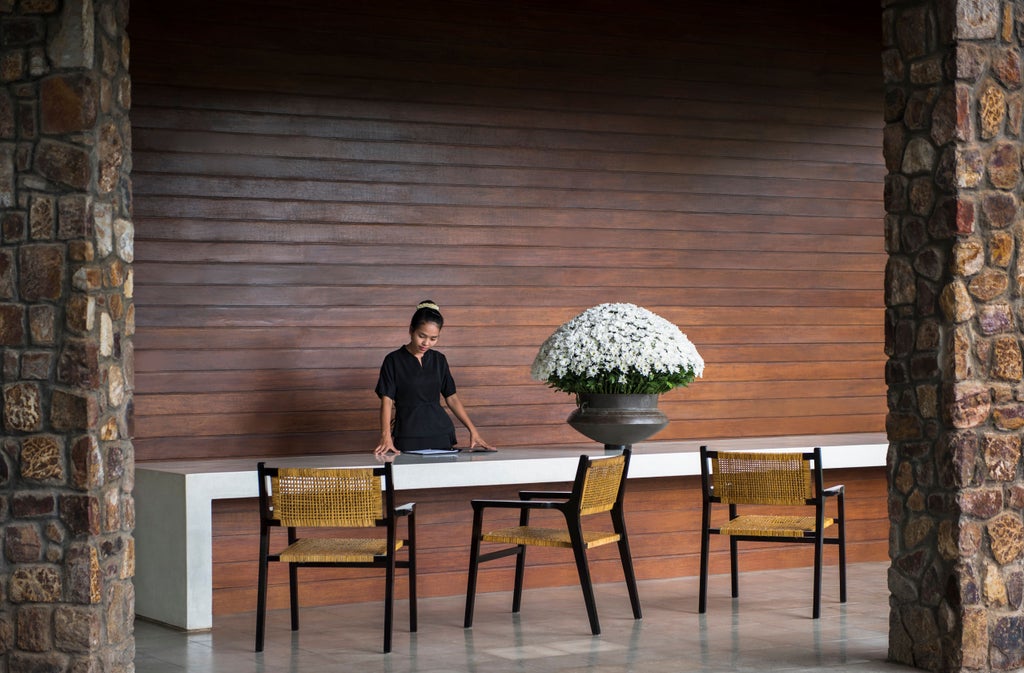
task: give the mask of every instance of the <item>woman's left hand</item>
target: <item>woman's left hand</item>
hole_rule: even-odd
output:
[[[470,449],[480,447],[489,451],[496,451],[497,449],[488,443],[481,437],[477,433],[473,432],[470,437]]]

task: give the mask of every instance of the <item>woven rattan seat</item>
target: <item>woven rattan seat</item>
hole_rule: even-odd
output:
[[[372,563],[387,552],[387,540],[383,538],[351,539],[317,538],[305,538],[297,541],[278,554],[279,561],[290,563]],[[405,545],[398,539],[395,543],[395,552]]]
[[[617,543],[634,617],[639,620],[642,616],[624,520],[622,504],[630,455],[627,448],[620,455],[598,458],[580,457],[576,477],[571,491],[520,491],[520,500],[473,500],[474,518],[465,619],[465,628],[472,627],[479,563],[513,555],[517,556],[513,597],[513,612],[518,613],[520,609],[525,570],[526,547],[533,546],[569,548],[573,549],[592,632],[595,636],[601,632],[586,554],[587,549],[610,543]],[[483,513],[490,508],[518,509],[520,513],[520,525],[483,532]],[[538,509],[556,510],[563,515],[566,523],[564,528],[530,526],[529,521],[530,511]],[[583,530],[582,521],[584,517],[600,513],[610,513],[612,530]],[[481,553],[481,543],[496,543],[513,546]]]
[[[701,446],[701,470],[703,501],[699,612],[706,612],[710,534],[729,535],[732,597],[738,597],[738,541],[794,542],[814,544],[813,618],[820,617],[821,582],[823,545],[837,545],[839,553],[840,602],[846,602],[844,486],[838,485],[825,489],[823,483],[820,447],[808,452],[777,453],[765,452],[712,451]],[[716,504],[728,505],[728,519],[715,525],[712,508]],[[837,500],[835,516],[825,516],[826,499],[833,497]],[[793,511],[801,508],[812,509],[814,515],[803,515]],[[835,536],[826,536],[825,531],[834,527]],[[744,514],[738,512],[742,505]]]
[[[817,521],[811,516],[797,516],[747,515],[738,517],[718,527],[719,534],[737,536],[762,536],[767,535],[800,538],[814,533]],[[834,524],[834,519],[826,518],[823,523],[826,528]]]
[[[269,467],[259,462],[258,471],[261,518],[259,579],[257,605],[256,652],[263,651],[269,562],[288,563],[292,631],[298,629],[298,594],[297,567],[372,567],[385,569],[385,603],[384,652],[391,651],[395,568],[408,568],[410,631],[417,631],[415,575],[415,542],[414,509],[412,503],[395,508],[391,466],[388,462],[383,467],[324,469]],[[284,527],[287,531],[287,547],[276,553],[270,553],[272,529]],[[333,528],[331,536],[299,536],[300,530]],[[400,516],[407,520],[407,539],[397,537],[397,520]],[[355,531],[377,528],[384,535],[373,537]]]
[[[572,538],[567,529],[544,528],[532,526],[519,526],[492,531],[482,536],[482,541],[519,545],[527,545],[553,547],[572,548],[573,544]],[[620,536],[613,532],[583,531],[583,546],[587,549],[618,541]]]

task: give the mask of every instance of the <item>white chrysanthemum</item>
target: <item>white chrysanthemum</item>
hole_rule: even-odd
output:
[[[629,303],[608,303],[590,308],[559,327],[541,346],[531,368],[532,377],[567,392],[592,392],[597,390],[614,389],[617,381],[630,380],[629,388],[642,387],[662,392],[678,385],[684,385],[703,374],[704,362],[696,348],[676,325],[644,308]]]

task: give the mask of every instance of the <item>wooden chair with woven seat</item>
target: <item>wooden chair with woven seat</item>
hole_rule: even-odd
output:
[[[258,469],[261,520],[255,652],[263,651],[269,562],[288,563],[291,629],[298,630],[298,592],[297,567],[325,567],[380,568],[385,569],[384,652],[391,651],[395,576],[396,568],[408,568],[410,632],[417,631],[414,504],[395,506],[391,463],[379,467],[322,469],[269,467],[260,461]],[[287,531],[287,548],[270,554],[271,531],[276,527],[285,527]],[[326,537],[322,531],[313,536],[313,529],[329,529],[341,530],[345,535]],[[398,537],[398,517],[406,518],[407,538]],[[365,530],[382,529],[373,537],[366,536]],[[397,558],[403,551],[405,559]]]
[[[820,446],[809,452],[774,453],[769,452],[713,451],[702,445],[700,452],[701,474],[703,498],[699,601],[699,613],[706,612],[710,534],[729,535],[732,598],[738,597],[738,541],[794,542],[814,545],[813,618],[818,619],[820,613],[823,545],[838,545],[840,603],[847,601],[844,504],[845,490],[843,484],[824,488]],[[716,526],[711,524],[713,504],[728,504],[728,521]],[[826,516],[826,499],[834,497],[836,501],[835,516]],[[800,508],[814,507],[814,515],[801,515]],[[834,525],[835,536],[826,536],[825,531]],[[739,506],[756,513],[739,514]]]
[[[520,491],[520,500],[473,500],[474,517],[464,627],[472,627],[479,563],[513,555],[517,556],[515,574],[512,611],[517,614],[520,610],[525,571],[526,547],[532,546],[572,548],[593,635],[601,633],[587,557],[587,549],[616,542],[635,620],[642,616],[623,513],[623,503],[630,453],[628,447],[619,455],[595,458],[581,455],[572,491]],[[520,513],[518,526],[483,532],[484,511],[492,508],[518,509]],[[534,526],[529,523],[530,511],[539,509],[556,510],[564,516],[566,525],[563,529]],[[583,517],[604,512],[610,513],[612,530],[583,530]],[[482,542],[504,544],[513,546],[484,553],[480,552]]]

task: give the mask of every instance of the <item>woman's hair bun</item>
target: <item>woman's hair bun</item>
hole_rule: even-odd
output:
[[[416,329],[422,324],[429,323],[433,323],[437,324],[439,328],[443,327],[444,320],[436,303],[431,300],[424,300],[418,304],[410,322],[410,333]]]

